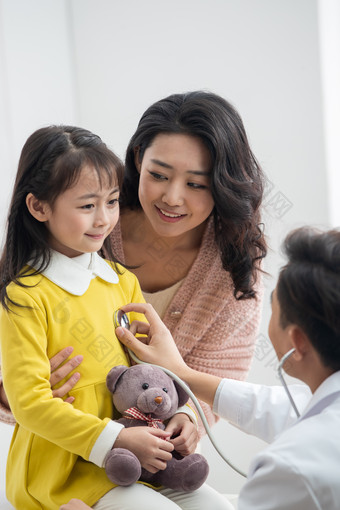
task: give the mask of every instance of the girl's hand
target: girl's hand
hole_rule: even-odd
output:
[[[61,506],[59,510],[91,510],[91,507],[90,507],[80,500],[78,499],[71,499],[69,502]]]
[[[183,456],[191,454],[195,452],[199,439],[197,427],[190,419],[186,414],[182,413],[178,413],[171,418],[165,430],[166,432],[170,432],[172,438],[174,435],[175,437],[169,441],[173,444],[175,450]]]
[[[136,455],[140,462],[142,467],[152,473],[165,469],[168,461],[170,461],[172,457],[171,453],[174,449],[173,444],[169,441],[170,433],[162,430],[143,426],[139,427],[123,428],[119,434],[114,444],[113,448],[125,448],[127,449]]]
[[[79,372],[76,372],[69,377],[63,385],[56,389],[53,389],[53,386],[62,380],[72,372],[83,360],[83,356],[79,355],[70,359],[64,364],[60,366],[71,354],[73,351],[73,347],[66,347],[50,359],[51,370],[50,385],[51,383],[53,397],[58,398],[62,398],[76,385],[80,378]],[[69,397],[64,401],[71,403],[74,401],[74,397]]]

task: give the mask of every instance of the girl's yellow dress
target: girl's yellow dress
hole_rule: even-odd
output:
[[[129,363],[124,351],[115,334],[113,323],[113,314],[116,309],[130,302],[144,302],[138,281],[133,274],[119,266],[122,274],[116,274],[109,263],[92,253],[95,277],[72,259],[57,254],[57,263],[53,258],[46,274],[33,276],[24,279],[24,283],[30,287],[24,288],[12,283],[8,287],[8,293],[11,299],[22,304],[23,308],[15,307],[8,313],[1,306],[0,321],[1,353],[4,384],[10,405],[17,422],[8,456],[6,492],[8,500],[19,510],[56,510],[71,498],[80,498],[91,506],[113,487],[101,466],[94,463],[100,456],[99,438],[109,434],[113,409],[111,397],[105,383],[107,372],[116,365]],[[68,345],[73,345],[74,355],[82,354],[84,359],[78,370],[82,376],[76,387],[69,393],[75,397],[75,403],[71,405],[58,398],[53,398],[49,382],[50,372],[49,358]],[[131,314],[131,319],[137,318],[137,314]]]

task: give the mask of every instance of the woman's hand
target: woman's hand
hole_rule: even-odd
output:
[[[145,315],[149,323],[134,321],[131,323],[130,330],[120,327],[116,329],[116,334],[119,339],[125,346],[133,351],[139,359],[148,363],[159,365],[168,369],[176,374],[183,379],[186,380],[185,376],[189,368],[185,363],[179,352],[170,332],[160,318],[157,313],[151,305],[146,303],[132,303],[120,308],[124,312],[129,312],[134,311]],[[136,339],[133,335],[143,335]]]
[[[50,359],[51,370],[50,385],[51,383],[53,397],[58,398],[62,398],[76,385],[80,378],[80,373],[78,372],[73,373],[66,381],[63,385],[56,389],[53,389],[53,386],[60,382],[72,372],[75,368],[79,366],[83,359],[83,356],[79,355],[72,358],[62,365],[62,364],[73,352],[73,347],[66,347]],[[74,401],[74,397],[69,397],[64,401],[71,403]]]
[[[165,431],[170,433],[172,438],[170,441],[173,445],[175,450],[183,456],[191,454],[195,452],[199,439],[197,426],[193,423],[187,415],[183,413],[177,413],[170,419]]]
[[[59,510],[91,510],[91,507],[90,507],[80,500],[78,499],[71,499],[69,502],[61,506]]]
[[[169,441],[170,433],[159,429],[141,426],[143,427],[137,427],[123,428],[119,434],[114,444],[113,448],[125,448],[127,449],[136,455],[140,462],[142,467],[152,473],[165,469],[168,461],[172,459],[172,452],[174,448],[173,444]]]
[[[61,381],[71,373],[75,368],[79,366],[83,359],[83,356],[79,355],[72,358],[62,365],[62,363],[73,353],[73,349],[71,346],[63,349],[50,359],[51,372],[50,381],[52,392],[54,398],[62,398],[76,385],[80,378],[80,373],[76,372],[69,377],[63,385],[56,389],[52,389],[54,385]],[[3,405],[9,409],[10,409],[6,394],[2,384],[0,384],[0,400]],[[70,403],[75,401],[74,397],[69,397],[64,401]]]

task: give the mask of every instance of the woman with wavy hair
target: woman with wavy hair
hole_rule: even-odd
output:
[[[146,301],[151,302],[171,332],[186,363],[194,369],[222,377],[245,379],[250,366],[260,320],[262,288],[260,274],[261,259],[266,255],[266,245],[261,226],[260,211],[264,181],[263,173],[250,147],[242,120],[233,106],[223,98],[210,92],[196,91],[171,95],[153,104],[144,112],[127,148],[120,221],[111,235],[112,251],[138,278]],[[72,359],[52,373],[51,385],[72,370],[79,361]],[[77,374],[55,392],[55,396],[63,396],[77,378]],[[213,424],[217,419],[207,404],[202,404],[209,423]],[[68,356],[62,352],[56,361],[52,361],[53,368]],[[200,424],[200,435],[205,432]]]
[[[121,204],[120,222],[111,236],[113,250],[117,257],[129,265],[137,276],[147,302],[151,302],[171,332],[184,359],[192,368],[224,377],[245,379],[250,366],[260,319],[261,299],[260,266],[262,258],[266,255],[266,244],[261,228],[260,211],[264,180],[262,171],[250,148],[242,120],[233,106],[220,96],[209,92],[196,91],[172,95],[153,104],[145,111],[127,148]],[[211,425],[216,419],[208,405],[203,403],[204,411]],[[199,432],[205,433],[202,425]]]

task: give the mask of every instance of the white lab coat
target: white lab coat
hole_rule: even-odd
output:
[[[299,384],[288,386],[302,416],[298,420],[283,388],[274,386],[270,387],[226,379],[221,382],[215,395],[214,411],[241,429],[266,441],[274,441],[255,456],[250,466],[247,481],[241,491],[238,503],[238,510],[340,510],[340,372],[336,372],[323,382],[313,395],[307,386]]]

